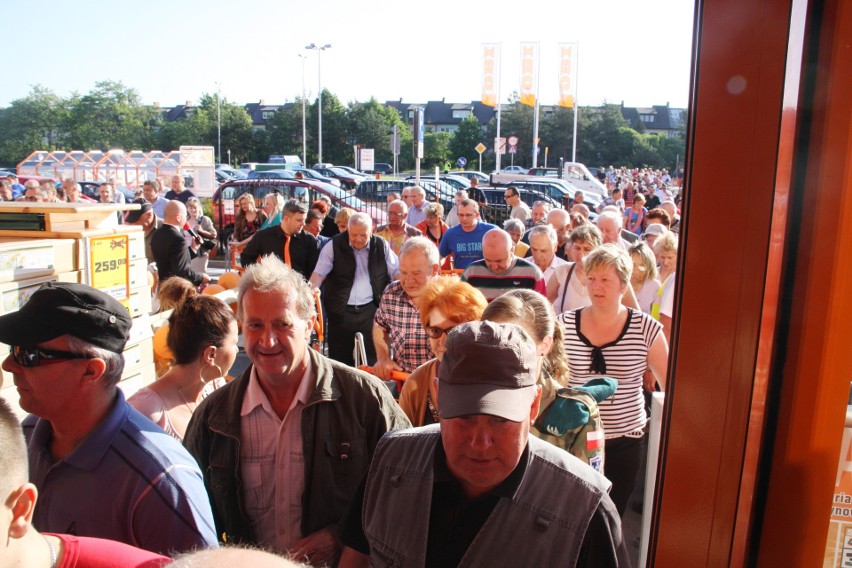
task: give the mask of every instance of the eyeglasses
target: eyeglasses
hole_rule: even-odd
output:
[[[514,197],[515,194],[507,193],[508,194],[504,194],[504,198],[507,199],[513,197]]]
[[[425,326],[426,335],[432,339],[439,339],[443,335],[447,335],[455,326],[445,329],[437,327],[429,326]]]
[[[18,365],[29,368],[38,367],[42,365],[54,364],[73,359],[90,359],[90,355],[58,351],[45,350],[32,346],[11,346],[11,353],[14,360]]]
[[[398,217],[402,217],[403,215],[404,214],[400,212],[390,211],[386,214],[388,214],[388,216]]]

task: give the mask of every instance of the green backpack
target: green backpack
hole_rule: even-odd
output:
[[[580,387],[564,387],[559,389],[553,402],[539,415],[534,424],[537,430],[542,433],[542,438],[564,449],[587,464],[600,473],[604,474],[604,430],[597,405],[614,393],[618,385],[617,380],[610,378],[595,378]]]

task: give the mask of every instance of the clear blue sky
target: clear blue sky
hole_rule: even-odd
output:
[[[317,95],[317,53],[304,51],[307,43],[333,44],[322,56],[322,84],[343,101],[387,100],[467,102],[481,98],[481,43],[502,43],[501,101],[519,88],[519,42],[540,41],[540,100],[543,105],[556,103],[557,43],[579,41],[579,104],[586,105],[623,101],[628,107],[661,104],[684,107],[687,102],[694,5],[685,0],[602,0],[531,0],[527,2],[486,2],[435,0],[418,4],[385,0],[316,0],[308,2],[261,0],[230,2],[219,0],[182,0],[114,3],[47,0],[36,3],[2,0],[0,20],[7,24],[0,106],[25,95],[38,83],[63,96],[88,92],[98,80],[116,80],[136,89],[144,102],[171,106],[197,100],[201,94],[218,90],[230,101],[280,103],[294,99],[302,92],[302,61],[297,54],[305,54],[305,88],[309,98]]]

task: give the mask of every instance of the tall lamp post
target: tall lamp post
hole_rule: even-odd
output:
[[[217,163],[221,163],[221,117],[220,101],[221,95],[221,88],[220,84],[216,81],[217,91],[217,150]]]
[[[323,164],[322,153],[322,94],[321,71],[321,52],[332,47],[331,44],[326,44],[322,46],[319,46],[314,43],[305,46],[305,49],[312,50],[317,50],[318,56],[318,162]]]
[[[308,57],[304,54],[298,54],[298,55],[302,62],[302,127],[303,165],[307,168],[306,147],[306,105],[305,82],[305,62]]]

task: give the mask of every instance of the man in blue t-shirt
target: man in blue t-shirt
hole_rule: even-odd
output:
[[[477,202],[471,199],[465,199],[457,206],[459,225],[450,228],[441,239],[439,250],[442,258],[452,254],[454,258],[454,267],[458,269],[464,269],[473,262],[483,258],[482,249],[482,239],[485,233],[497,227],[491,224],[480,221],[479,206]]]

